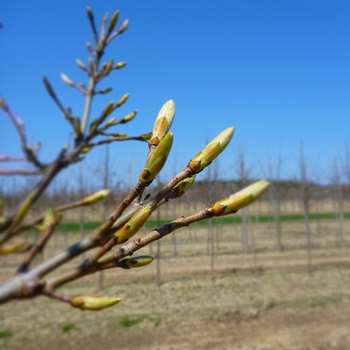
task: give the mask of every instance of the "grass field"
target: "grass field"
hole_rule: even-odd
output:
[[[213,227],[211,237],[207,226],[199,225],[176,232],[176,246],[171,235],[139,252],[152,255],[157,259],[150,265],[138,270],[110,270],[103,274],[103,290],[98,289],[99,275],[92,275],[66,286],[61,290],[72,295],[91,294],[122,297],[123,301],[111,309],[98,312],[84,312],[73,309],[62,303],[42,298],[25,301],[14,301],[0,307],[0,348],[7,349],[128,349],[267,349],[350,349],[350,220],[344,219],[344,248],[338,248],[336,221],[325,216],[311,221],[312,239],[311,262],[312,270],[308,272],[308,258],[303,221],[289,216],[283,223],[282,238],[283,252],[276,251],[272,222],[253,224],[248,233],[247,253],[241,251],[242,227],[239,222],[221,222]],[[45,254],[45,258],[57,252],[80,239],[80,231],[73,230],[65,234],[61,233],[52,239]],[[0,261],[0,281],[4,281],[12,275],[21,258],[18,254]],[[83,260],[79,257],[60,270],[64,271],[78,264]],[[213,238],[214,242],[208,242],[209,237]],[[146,227],[140,234],[147,232]]]

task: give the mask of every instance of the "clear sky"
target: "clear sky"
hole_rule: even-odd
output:
[[[279,154],[283,157],[282,174],[286,179],[298,175],[299,148],[302,139],[310,175],[318,181],[326,182],[332,174],[334,156],[344,162],[344,144],[350,142],[350,1],[297,0],[293,1],[176,0],[100,1],[65,0],[55,1],[24,1],[14,0],[0,2],[0,22],[4,26],[0,30],[0,91],[15,113],[25,121],[29,140],[33,143],[43,141],[41,156],[44,161],[50,161],[67,141],[70,128],[44,89],[42,82],[43,74],[48,77],[64,104],[72,106],[75,115],[81,115],[84,105],[82,96],[61,81],[60,74],[64,73],[77,82],[87,79],[74,62],[78,58],[86,63],[88,55],[84,44],[93,40],[85,10],[86,4],[92,8],[99,28],[102,15],[120,9],[120,25],[125,18],[130,20],[129,29],[112,44],[106,53],[105,60],[126,61],[127,67],[108,78],[103,86],[115,88],[108,96],[96,97],[93,111],[95,116],[112,100],[116,101],[125,93],[130,93],[129,100],[116,116],[120,118],[136,108],[140,113],[130,125],[115,128],[115,132],[126,132],[132,136],[151,131],[158,110],[167,99],[174,99],[178,108],[173,126],[174,144],[166,171],[170,174],[181,169],[211,139],[228,126],[236,126],[235,135],[229,147],[219,158],[218,166],[225,178],[236,177],[235,170],[238,149],[244,150],[254,178],[267,177],[267,165],[270,161],[276,167]],[[147,151],[145,143],[114,144],[110,150],[114,164],[120,164],[119,171],[126,171],[128,162],[132,159],[135,173],[143,168]],[[21,154],[17,135],[8,118],[0,113],[0,154],[16,156]],[[91,162],[98,165],[103,152],[95,149],[89,156]]]

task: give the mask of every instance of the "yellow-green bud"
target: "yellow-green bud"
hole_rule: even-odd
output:
[[[114,62],[113,59],[111,59],[106,66],[103,73],[105,75],[103,76],[108,76],[111,71],[113,67]]]
[[[109,189],[104,189],[86,197],[82,200],[82,205],[85,206],[96,204],[98,202],[104,199],[110,194],[111,190]]]
[[[148,134],[144,134],[140,136],[140,139],[144,141],[150,140],[152,133],[146,133]]]
[[[128,123],[129,122],[135,118],[137,114],[138,111],[136,110],[126,116],[122,119],[121,119],[119,123],[122,124]]]
[[[15,253],[19,251],[25,244],[26,243],[25,240],[22,239],[17,241],[6,245],[2,247],[0,247],[0,255],[6,255]]]
[[[33,203],[32,197],[28,197],[22,204],[18,211],[17,210],[15,217],[14,215],[13,221],[18,224],[22,221],[27,213],[31,207]]]
[[[174,191],[178,192],[177,193],[177,197],[179,197],[183,195],[193,184],[195,179],[195,174],[194,176],[187,178],[181,181],[174,187]]]
[[[123,105],[127,100],[129,96],[129,93],[126,94],[116,103],[115,108],[117,108]]]
[[[153,261],[153,257],[149,256],[140,256],[136,257],[125,259],[121,261],[123,267],[128,269],[141,267],[145,266],[149,264]]]
[[[129,21],[127,20],[125,20],[122,25],[118,31],[119,34],[122,34],[128,27]]]
[[[110,102],[106,107],[104,111],[104,114],[106,117],[112,113],[114,109],[114,102]]]
[[[159,144],[150,155],[148,159],[144,169],[140,176],[139,181],[145,184],[150,184],[159,173],[162,169],[166,161],[172,146],[173,140],[173,135],[169,132],[161,141]]]
[[[119,298],[110,298],[106,297],[90,296],[79,296],[75,298],[71,301],[71,305],[74,307],[79,308],[83,310],[98,311],[107,308],[111,307],[118,303],[123,299]]]
[[[108,30],[108,35],[113,31],[118,21],[119,15],[119,11],[116,11],[113,15],[110,22]]]
[[[216,158],[220,155],[227,146],[232,138],[234,131],[234,127],[229,127],[222,132],[211,141],[198,155],[191,160],[187,166],[196,174],[203,170],[206,167]]]
[[[232,195],[215,203],[212,207],[212,211],[215,216],[223,216],[228,214],[233,213],[249,205],[255,201],[264,194],[271,184],[265,180],[261,180],[256,182]]]
[[[126,63],[124,62],[118,62],[114,67],[114,69],[121,69],[125,67],[126,65]]]
[[[152,134],[150,142],[150,145],[155,145],[156,147],[159,143],[164,137],[168,132],[172,124],[175,115],[176,109],[176,108],[175,104],[173,100],[169,100],[163,105],[158,114],[154,125]]]
[[[118,244],[124,243],[125,242],[133,236],[141,229],[148,219],[151,214],[151,208],[152,207],[148,206],[138,210],[132,217],[115,235],[118,239]]]

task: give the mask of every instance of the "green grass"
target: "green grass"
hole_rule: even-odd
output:
[[[12,332],[10,331],[0,331],[0,339],[9,338],[12,336]]]
[[[76,326],[73,324],[67,324],[63,326],[62,327],[62,331],[63,333],[67,333],[71,331],[72,329],[76,329]]]
[[[139,323],[145,319],[145,316],[136,317],[132,317],[126,316],[125,317],[121,319],[119,323],[120,325],[121,326],[125,328],[130,328],[135,325]]]
[[[219,218],[213,218],[214,224],[218,224],[227,225],[235,223],[236,224],[240,224],[242,221],[242,217],[239,215],[230,215],[230,216]],[[60,224],[57,229],[57,232],[69,232],[80,231],[80,223],[66,223],[64,224]],[[336,219],[336,213],[323,213],[321,214],[310,214],[309,219],[312,220],[325,220]],[[304,214],[294,214],[292,215],[281,215],[281,222],[287,222],[300,221],[304,220]],[[147,228],[151,229],[162,226],[170,222],[168,220],[160,220],[159,222],[156,220],[149,220],[146,224]],[[102,222],[91,222],[84,224],[84,231],[89,232],[99,227]],[[252,217],[253,223],[257,219],[259,223],[266,223],[270,221],[273,221],[273,217],[269,216],[260,216],[256,217]],[[350,219],[350,212],[342,214],[344,219]],[[197,223],[199,225],[207,225],[209,220],[204,220]]]

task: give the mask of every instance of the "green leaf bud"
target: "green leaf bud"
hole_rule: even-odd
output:
[[[111,59],[106,66],[103,72],[104,76],[108,76],[111,71],[113,67],[114,62],[113,59]]]
[[[119,11],[116,11],[113,15],[110,22],[108,29],[108,36],[113,31],[118,21],[119,15]]]
[[[195,175],[192,176],[181,181],[175,186],[173,190],[177,193],[177,197],[179,197],[183,195],[193,184],[195,180]]]
[[[114,69],[121,69],[125,67],[126,65],[126,63],[124,62],[118,62],[114,67]]]
[[[148,206],[138,210],[132,217],[115,235],[118,239],[118,244],[124,243],[125,242],[133,236],[141,229],[148,219],[152,212],[150,206]]]
[[[104,111],[104,116],[106,117],[108,116],[113,112],[114,108],[114,102],[110,102],[107,106]]]
[[[126,116],[122,119],[121,119],[119,123],[122,124],[128,123],[129,122],[135,118],[137,114],[138,111],[136,110]]]
[[[215,203],[212,207],[212,211],[215,216],[223,216],[228,214],[233,213],[249,205],[255,201],[259,198],[266,192],[270,185],[270,183],[265,180],[261,180],[256,182],[232,195]]]
[[[150,142],[150,145],[154,145],[157,146],[162,139],[168,132],[172,124],[175,115],[176,109],[176,108],[175,104],[173,100],[169,100],[163,105],[158,114],[154,125],[152,134]]]
[[[117,108],[121,106],[126,102],[129,97],[129,93],[126,94],[116,103],[115,108]]]
[[[104,199],[110,194],[111,190],[109,189],[104,189],[86,197],[82,200],[82,205],[85,206],[96,204],[98,202]]]
[[[229,127],[222,132],[211,141],[198,155],[191,160],[187,166],[196,174],[203,170],[206,167],[216,158],[220,155],[227,146],[232,138],[234,131],[234,127]]]
[[[118,29],[118,34],[122,34],[128,27],[129,21],[126,19],[123,23],[119,30]]]
[[[0,255],[6,255],[15,253],[19,251],[24,246],[26,242],[24,239],[21,239],[17,241],[6,245],[2,247],[0,247]]]
[[[166,161],[171,149],[173,141],[173,134],[169,132],[160,142],[159,144],[153,151],[150,155],[147,161],[144,169],[138,180],[144,184],[150,184],[159,173],[162,169]]]
[[[145,266],[149,264],[153,261],[153,257],[149,256],[139,256],[137,257],[136,257],[125,259],[121,261],[122,265],[122,267],[128,269],[141,267]]]
[[[79,297],[75,297],[71,302],[71,305],[74,307],[82,309],[82,310],[97,311],[107,308],[111,307],[120,302],[123,299],[119,298],[100,297],[94,296],[77,296]]]

